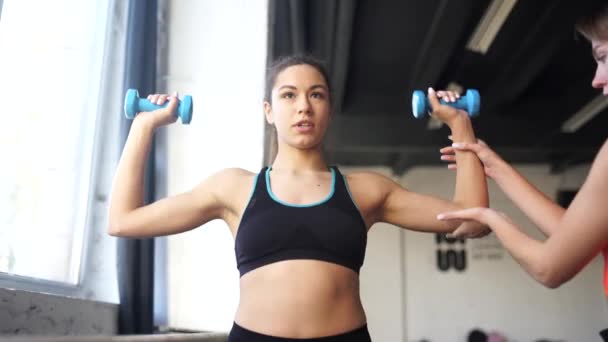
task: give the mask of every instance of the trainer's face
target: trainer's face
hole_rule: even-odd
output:
[[[608,60],[607,62],[608,54],[608,40],[602,40],[592,39],[591,42],[592,46],[592,50],[593,56],[597,64],[596,72],[591,85],[595,88],[602,89],[604,95],[608,96]]]
[[[326,80],[318,70],[310,65],[303,64],[288,67],[279,73],[274,84],[271,95],[272,103],[265,102],[264,107],[267,121],[276,127],[279,143],[285,143],[293,147],[304,149],[316,148],[321,144],[329,123],[330,112],[331,108],[329,91]]]

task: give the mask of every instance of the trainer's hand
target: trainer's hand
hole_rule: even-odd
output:
[[[454,102],[461,96],[457,93],[452,91],[447,91],[443,90],[435,92],[434,88],[429,88],[427,97],[432,109],[431,116],[441,121],[452,128],[452,123],[460,117],[468,118],[468,114],[466,112],[447,105],[442,105],[439,101],[439,99],[449,103]]]
[[[443,161],[449,162],[448,167],[450,169],[456,169],[457,167],[455,154],[455,150],[470,151],[476,154],[484,166],[484,171],[487,176],[494,179],[496,175],[507,163],[496,153],[481,139],[477,139],[477,143],[454,143],[450,146],[440,149],[441,159]],[[450,135],[450,140],[452,139]]]
[[[490,234],[492,231],[487,225],[483,225],[478,223],[470,222],[465,222],[452,232],[453,233],[446,234],[448,237],[456,239],[471,239],[482,238]]]
[[[455,221],[460,223],[459,227],[451,233],[446,235],[449,237],[458,239],[469,238],[480,238],[488,235],[491,231],[488,221],[490,215],[500,215],[505,219],[507,219],[505,215],[499,213],[492,209],[480,207],[473,208],[470,208],[442,213],[437,216],[437,220],[448,221]]]
[[[172,95],[164,94],[152,94],[147,96],[147,100],[156,105],[164,105],[167,101],[168,103],[167,107],[162,108],[149,112],[142,112],[137,114],[136,119],[145,120],[149,121],[155,128],[171,124],[177,121],[177,116],[175,112],[179,104],[178,95],[176,91]]]

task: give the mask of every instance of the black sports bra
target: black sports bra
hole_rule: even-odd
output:
[[[367,238],[367,230],[363,219],[352,199],[345,179],[336,167],[331,167],[332,178],[330,194],[323,200],[313,204],[301,205],[288,204],[275,197],[271,189],[269,176],[271,169],[265,166],[257,176],[250,199],[242,217],[235,241],[235,250],[240,276],[259,267],[279,261],[295,259],[312,259],[330,262],[347,267],[358,273],[364,261]]]

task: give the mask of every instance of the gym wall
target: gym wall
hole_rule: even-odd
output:
[[[602,259],[598,257],[574,279],[557,289],[550,290],[537,283],[528,276],[492,235],[482,239],[450,244],[442,240],[438,241],[434,235],[400,230],[394,226],[374,226],[369,239],[366,260],[361,273],[361,289],[372,335],[378,341],[465,341],[468,333],[474,328],[502,333],[510,341],[534,341],[543,338],[562,341],[597,341],[597,332],[604,328],[606,313],[605,302],[597,299],[602,293]],[[400,183],[414,191],[450,198],[453,192],[454,172],[443,168],[424,167],[412,169],[400,178]],[[549,196],[555,198],[558,189],[576,189],[588,171],[586,167],[579,167],[560,175],[550,175],[548,165],[527,165],[517,167],[527,178]],[[530,222],[490,180],[489,182],[491,206],[504,212],[524,229],[538,238],[543,237]],[[438,265],[438,252],[446,252],[450,250],[467,253],[464,270],[452,264],[444,272]]]

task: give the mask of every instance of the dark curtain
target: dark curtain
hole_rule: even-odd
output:
[[[119,296],[120,300],[118,334],[149,334],[154,332],[153,314],[154,304],[154,239],[141,239],[119,238],[117,242],[117,261]],[[158,0],[129,0],[125,58],[124,92],[129,88],[136,88],[141,96],[156,92],[157,25],[157,16]],[[153,143],[148,159],[145,174],[145,190],[144,199],[146,203],[151,203],[155,197],[155,144]],[[121,115],[121,151],[129,132],[130,122]]]

